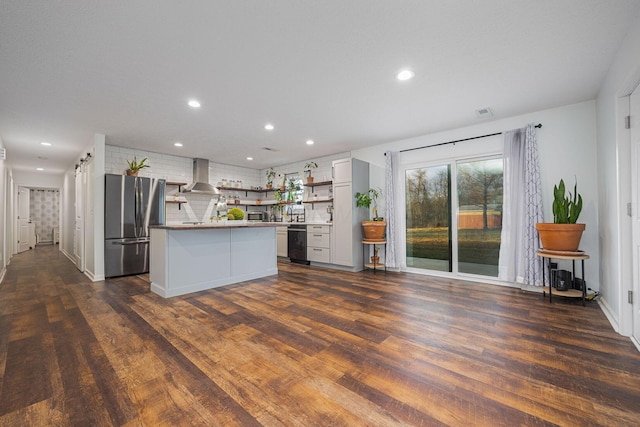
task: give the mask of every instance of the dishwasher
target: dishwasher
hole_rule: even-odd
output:
[[[307,259],[307,234],[306,225],[298,224],[291,224],[288,228],[287,238],[288,244],[288,256],[291,262],[299,263],[309,265],[310,263]]]

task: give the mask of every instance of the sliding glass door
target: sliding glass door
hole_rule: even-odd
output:
[[[458,204],[457,215],[458,271],[464,273],[498,277],[498,263],[502,222],[503,168],[502,158],[457,163],[457,196]]]
[[[442,271],[452,271],[452,245],[451,214],[451,165],[438,165],[429,167],[410,170],[406,171],[406,261],[408,267]]]
[[[502,158],[497,158],[458,161],[445,164],[421,167],[407,170],[405,174],[406,226],[406,262],[408,267],[430,270],[497,277],[502,217]]]

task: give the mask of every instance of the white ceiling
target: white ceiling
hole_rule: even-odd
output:
[[[352,0],[306,1],[294,0],[192,1],[157,0],[137,1],[63,1],[3,0],[0,4],[0,134],[8,153],[8,165],[17,170],[34,170],[38,166],[55,173],[64,171],[99,132],[107,135],[107,144],[191,157],[201,157],[225,164],[262,168],[369,146],[479,122],[474,110],[488,106],[495,112],[494,119],[594,99],[616,51],[640,9],[639,0],[508,0],[456,1]],[[408,82],[396,82],[395,73],[405,66],[415,71],[415,78]],[[185,103],[192,97],[201,101],[202,109],[192,110]],[[262,126],[273,122],[275,130],[267,133]],[[39,145],[42,140],[54,144],[50,148]],[[304,144],[309,137],[316,142],[312,147]],[[178,140],[185,145],[179,149],[172,145]]]

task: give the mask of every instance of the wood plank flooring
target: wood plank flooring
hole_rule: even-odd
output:
[[[509,288],[399,273],[350,273],[280,262],[277,276],[166,300],[150,292],[145,277],[131,277],[91,283],[53,246],[45,246],[13,257],[0,291],[0,426],[361,426],[450,426],[640,425],[640,355],[631,342],[615,333],[594,301],[583,308],[578,301],[543,301],[542,296]]]

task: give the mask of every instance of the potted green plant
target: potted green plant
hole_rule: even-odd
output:
[[[312,169],[314,169],[318,167],[317,163],[312,161],[310,161],[305,164],[304,169],[305,167],[305,173],[307,173],[307,183],[309,184],[313,183],[314,179],[314,178],[311,173]]]
[[[380,264],[380,260],[379,253],[380,248],[376,246],[374,246],[373,252],[374,250],[374,255],[370,257],[372,264],[375,266]]]
[[[273,180],[276,175],[276,173],[274,169],[273,168],[269,168],[266,172],[265,174],[267,179],[266,187],[268,190],[273,188]]]
[[[279,174],[278,177],[281,178],[280,190],[281,192],[285,192],[286,190],[286,174]]]
[[[287,196],[287,201],[288,203],[292,203],[295,199],[295,193],[300,190],[300,187],[297,181],[293,178],[289,178],[288,181],[287,190],[288,198]]]
[[[374,219],[362,222],[363,231],[365,236],[365,240],[374,242],[375,241],[381,242],[385,240],[386,221],[378,215],[377,204],[377,199],[382,196],[382,190],[379,188],[371,188],[365,193],[356,192],[355,196],[356,202],[356,207],[360,207],[370,209]]]
[[[577,180],[574,186],[574,190],[573,195],[570,191],[566,197],[565,192],[565,182],[561,179],[559,184],[554,186],[554,199],[552,207],[554,218],[554,223],[537,223],[536,228],[538,231],[543,249],[551,251],[574,252],[578,250],[582,234],[586,227],[585,224],[577,223],[583,204],[582,196],[577,191]]]
[[[137,160],[135,155],[132,161],[127,161],[128,167],[126,174],[129,176],[138,176],[138,173],[141,169],[150,167],[150,165],[146,163],[147,159],[147,158],[142,159],[139,163]]]

